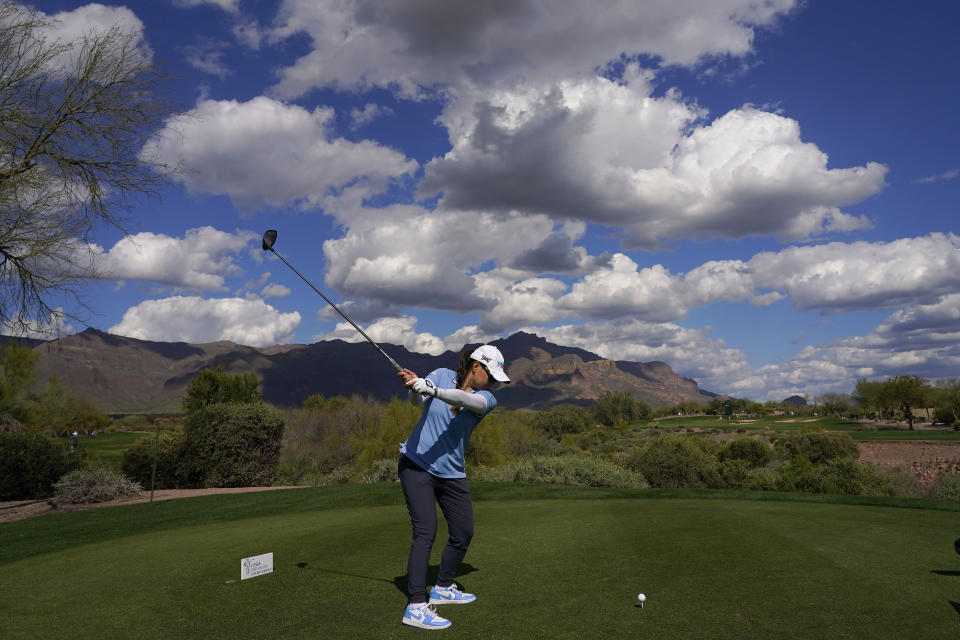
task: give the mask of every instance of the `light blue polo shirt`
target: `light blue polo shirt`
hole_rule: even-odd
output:
[[[483,415],[478,415],[467,409],[461,409],[456,415],[450,410],[454,407],[436,398],[427,399],[420,419],[407,441],[401,445],[401,452],[416,464],[433,475],[443,478],[465,478],[465,452],[473,430],[484,416],[496,406],[496,399],[488,390],[471,392],[481,394],[486,398],[487,408]],[[449,369],[437,369],[425,377],[441,389],[456,389],[456,373]]]

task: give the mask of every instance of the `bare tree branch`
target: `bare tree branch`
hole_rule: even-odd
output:
[[[72,317],[83,305],[82,288],[85,281],[98,276],[89,241],[92,231],[107,225],[123,230],[134,197],[157,196],[175,169],[139,156],[145,142],[174,109],[161,91],[165,77],[141,48],[137,34],[124,32],[118,25],[104,32],[91,32],[75,42],[49,42],[45,34],[52,21],[38,11],[4,1],[0,5],[0,331],[17,333],[48,323],[52,314],[63,313]],[[66,300],[75,308],[62,313],[54,306]]]

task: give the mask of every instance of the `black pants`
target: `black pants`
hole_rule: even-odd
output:
[[[437,531],[438,523],[435,504],[439,504],[448,525],[449,537],[442,554],[437,584],[441,586],[449,586],[453,583],[456,572],[466,553],[473,534],[474,523],[472,502],[466,479],[462,478],[449,479],[436,477],[421,468],[402,454],[398,464],[398,472],[402,485],[412,526],[412,540],[408,560],[407,574],[409,599],[411,603],[427,602],[427,589],[426,584],[430,555]]]

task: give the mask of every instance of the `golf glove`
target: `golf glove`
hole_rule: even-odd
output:
[[[421,395],[433,397],[437,397],[438,389],[431,380],[421,378],[416,378],[408,385],[411,390]]]

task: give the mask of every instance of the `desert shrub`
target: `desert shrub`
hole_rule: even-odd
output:
[[[124,451],[121,466],[122,473],[145,488],[166,489],[176,489],[188,486],[183,451],[186,435],[180,432],[161,431],[158,436],[147,436],[136,441]],[[152,486],[154,463],[155,456],[157,461],[155,482]]]
[[[933,417],[933,422],[948,425],[958,424],[957,417],[953,410],[952,406],[940,406],[935,409]]]
[[[766,466],[772,459],[774,455],[772,450],[766,441],[758,438],[748,437],[740,437],[720,449],[718,457],[721,461],[738,460],[745,462],[751,468],[758,468]]]
[[[890,485],[891,492],[889,495],[896,497],[911,497],[915,498],[926,497],[927,493],[926,489],[914,473],[910,470],[906,468],[898,468],[891,470],[882,470]]]
[[[472,434],[465,455],[466,464],[481,466],[495,466],[505,463],[509,458],[503,424],[494,417],[498,414],[492,414],[485,417]]]
[[[753,491],[773,491],[777,490],[777,484],[779,476],[778,472],[774,469],[766,467],[749,470],[747,482],[743,488]]]
[[[717,467],[717,472],[713,476],[710,488],[737,489],[751,489],[751,473],[752,467],[746,460],[738,459],[726,459],[720,461]]]
[[[352,463],[348,463],[332,470],[328,473],[324,474],[315,474],[310,477],[310,486],[327,486],[332,485],[347,484],[353,481],[358,472],[356,464]]]
[[[799,456],[804,456],[812,463],[817,464],[845,458],[857,459],[859,452],[856,442],[846,433],[838,434],[814,431],[795,434],[786,434],[777,439],[775,446],[787,460]]]
[[[898,483],[888,474],[873,465],[859,463],[848,457],[837,458],[822,464],[814,464],[805,456],[799,455],[780,468],[777,483],[777,490],[824,494],[892,496],[896,495]]]
[[[485,417],[472,434],[466,454],[466,462],[473,466],[496,466],[504,463],[511,458],[545,454],[550,451],[556,444],[541,431],[530,425],[531,417],[527,414],[521,412],[497,411]]]
[[[71,453],[65,443],[56,442],[45,434],[19,431],[21,432],[0,432],[0,500],[18,500],[47,498],[53,494],[55,484],[57,480],[80,465],[82,458]]]
[[[346,465],[355,465],[354,469],[364,469],[382,459],[395,458],[398,454],[398,444],[406,439],[420,415],[421,408],[403,400],[393,400],[385,406],[373,399],[355,395],[349,398],[333,397],[323,410],[317,408],[323,396],[318,396],[313,408],[288,410],[282,414],[285,426],[280,455],[280,467],[285,483],[298,484],[323,484],[329,474],[337,472],[338,479],[344,473],[341,469]]]
[[[590,409],[595,421],[603,425],[612,426],[619,423],[630,424],[647,419],[651,413],[650,407],[627,392],[606,392],[600,396]]]
[[[185,472],[188,484],[197,487],[233,487],[270,485],[275,481],[281,441],[284,429],[284,421],[278,410],[262,402],[210,404],[197,408],[186,416],[185,425],[188,434],[183,450]]]
[[[591,412],[583,408],[572,405],[559,405],[546,410],[537,412],[532,420],[532,426],[546,434],[554,440],[559,440],[563,434],[583,432],[591,426]]]
[[[347,397],[339,396],[326,397],[321,394],[313,394],[305,399],[302,403],[301,407],[308,410],[317,411],[332,412],[340,409],[349,403],[350,401]]]
[[[930,494],[932,498],[943,500],[951,500],[960,501],[960,474],[954,473],[945,473],[937,477],[931,488]]]
[[[622,451],[646,439],[652,433],[657,433],[648,429],[632,428],[624,422],[620,422],[611,426],[604,426],[596,425],[585,431],[578,433],[563,434],[559,443],[561,450],[590,453],[596,455],[612,455],[618,451]]]
[[[369,465],[360,473],[358,478],[361,483],[368,484],[387,482],[394,482],[398,477],[398,457],[380,459]]]
[[[380,405],[374,401],[356,398],[352,401],[360,404],[358,408],[349,403],[344,405],[335,412],[346,420],[352,420],[357,428],[353,432],[350,438],[350,459],[356,462],[359,468],[364,469],[384,459],[393,458],[395,463],[398,456],[399,444],[407,439],[410,432],[419,419],[421,408],[405,400],[394,399],[385,405]],[[344,415],[347,407],[353,407],[349,415]]]
[[[139,496],[142,489],[140,484],[131,480],[124,475],[104,469],[78,470],[69,473],[56,482],[54,489],[54,502],[61,504],[97,503],[126,498],[134,498]]]
[[[604,460],[582,455],[566,455],[558,457],[536,456],[515,459],[496,467],[488,467],[471,470],[470,478],[477,481],[562,484],[598,487],[635,488],[644,488],[648,486],[642,475],[636,472],[625,469]]]
[[[628,453],[624,459],[624,466],[642,474],[653,488],[704,488],[717,485],[718,459],[708,451],[709,444],[696,437],[670,435],[652,439],[645,445]]]
[[[288,462],[283,462],[278,464],[276,471],[276,483],[280,486],[304,486],[312,484],[308,480],[308,470],[302,466],[292,464]]]

